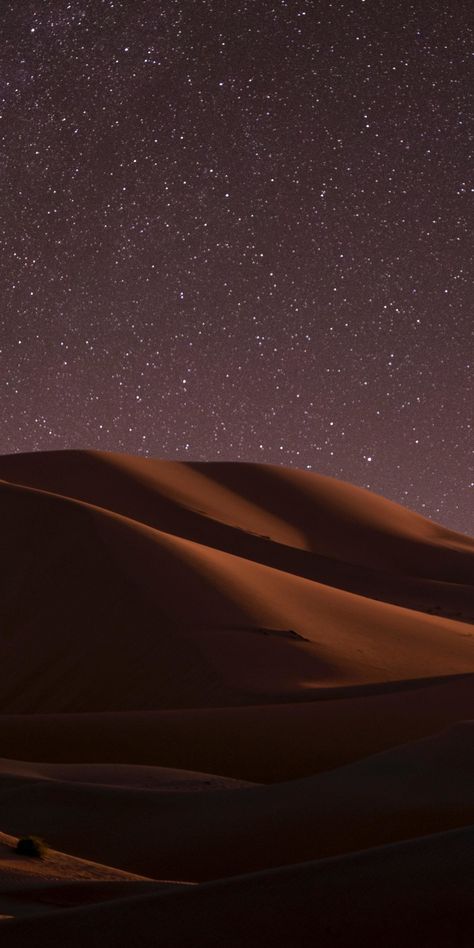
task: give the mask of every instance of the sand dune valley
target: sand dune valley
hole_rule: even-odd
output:
[[[474,942],[474,542],[367,491],[311,472],[259,464],[169,462],[94,451],[65,451],[0,456],[1,569],[0,716],[0,930],[2,948],[26,946],[203,948],[283,946],[472,946]],[[17,838],[30,833],[42,837],[50,847],[42,860],[16,853]]]

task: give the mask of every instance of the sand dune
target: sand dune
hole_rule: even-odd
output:
[[[120,764],[69,764],[37,763],[14,760],[0,759],[0,788],[20,786],[24,781],[50,781],[92,784],[107,787],[123,787],[143,790],[193,792],[211,789],[235,789],[252,785],[248,782],[214,775],[170,768]]]
[[[197,709],[157,712],[48,715],[0,715],[0,741],[4,754],[33,762],[36,758],[64,763],[81,762],[142,764],[220,774],[257,783],[287,780],[335,768],[401,743],[425,737],[461,720],[474,719],[474,676],[462,676],[445,681],[371,689],[365,687],[347,690],[314,702],[215,709]]]
[[[316,943],[331,948],[363,948],[383,944],[393,948],[412,944],[424,948],[470,948],[472,941],[472,855],[474,829],[468,828],[334,859],[312,862],[217,882],[155,896],[128,899],[123,902],[75,910],[67,914],[3,923],[1,940],[5,948],[15,948],[28,943],[43,948],[65,943],[74,948],[87,944],[94,948],[127,948],[132,943],[149,944],[157,935],[168,948],[242,948],[265,948],[273,945],[311,947]]]
[[[1,922],[6,944],[131,944],[131,930],[144,945],[159,931],[167,945],[380,944],[407,944],[412,931],[417,945],[467,944],[466,854],[474,822],[474,542],[370,493],[326,477],[269,465],[173,463],[97,452],[75,451],[0,457],[0,663],[0,797],[4,832],[42,834],[56,850],[44,865],[30,863],[10,876],[11,842],[0,870],[0,915],[17,917]],[[160,890],[152,879],[201,883],[182,893]],[[349,917],[350,943],[340,921]]]
[[[154,526],[159,526],[160,503],[174,504],[184,513],[195,512],[252,533],[267,530],[277,542],[356,561],[372,558],[370,542],[378,547],[383,535],[439,546],[447,553],[473,552],[474,542],[469,538],[446,529],[402,507],[360,488],[323,476],[278,466],[237,463],[198,463],[158,461],[110,453],[86,451],[3,456],[0,461],[0,477],[13,483],[23,484],[83,500]],[[395,558],[386,548],[383,555],[390,563]],[[171,530],[160,519],[161,529]],[[377,558],[372,564],[379,568],[381,564]],[[397,564],[405,573],[407,564]]]
[[[359,488],[313,474],[266,465],[226,464],[195,464],[157,461],[103,452],[73,451],[0,456],[0,479],[79,499],[180,537],[191,540],[335,586],[402,604],[447,608],[461,613],[467,608],[472,619],[472,566],[473,540],[451,532],[411,512]],[[468,588],[458,589],[463,582]]]
[[[50,849],[42,859],[29,858],[18,854],[16,850],[17,838],[0,831],[0,920],[49,914],[55,909],[87,904],[161,891],[176,884],[156,881],[145,877],[75,857]]]
[[[0,892],[18,890],[37,882],[64,881],[93,881],[97,882],[114,881],[154,881],[138,875],[129,873],[50,849],[43,859],[32,859],[17,854],[15,848],[18,840],[15,836],[0,832]]]
[[[0,646],[0,656],[6,677],[0,686],[0,707],[3,712],[114,710],[138,710],[143,708],[220,706],[305,699],[319,688],[473,672],[472,630],[467,624],[390,605],[336,589],[160,531],[114,513],[42,491],[3,484],[0,488],[0,512],[4,525],[5,546],[1,558],[4,591],[2,612],[6,634]],[[28,663],[20,665],[17,655],[28,653]]]
[[[31,824],[57,847],[82,856],[156,878],[176,878],[184,874],[185,879],[199,881],[342,853],[474,822],[474,723],[466,723],[419,742],[411,743],[315,777],[267,786],[242,788],[230,792],[202,786],[193,791],[143,789],[55,779],[41,774],[41,766],[14,772],[11,764],[4,764],[0,778],[0,802],[6,802],[5,824],[10,832],[20,834],[26,812]],[[136,839],[148,836],[161,842],[157,849],[137,848]],[[133,823],[126,822],[129,811],[134,813]]]

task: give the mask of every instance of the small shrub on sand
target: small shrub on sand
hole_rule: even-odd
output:
[[[48,850],[48,846],[40,837],[34,836],[26,836],[19,839],[17,843],[16,850],[17,853],[24,856],[42,859],[46,856]]]

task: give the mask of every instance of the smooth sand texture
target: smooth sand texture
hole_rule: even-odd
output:
[[[320,694],[320,700],[306,703],[152,712],[52,715],[0,715],[0,743],[6,756],[33,760],[39,756],[44,760],[70,762],[121,762],[157,765],[216,773],[260,783],[305,776],[336,767],[403,742],[424,737],[458,721],[474,718],[474,676],[468,675],[437,682],[384,684],[381,689],[369,686]]]
[[[171,463],[95,452],[71,452],[0,457],[0,621],[0,801],[4,834],[42,834],[57,851],[44,865],[27,865],[15,896],[7,862],[0,869],[0,913],[7,944],[133,944],[154,944],[159,930],[167,945],[379,944],[385,917],[384,943],[427,944],[469,943],[464,877],[474,804],[474,542],[368,492],[324,477],[268,465]],[[181,894],[158,888],[168,879],[201,883]],[[351,922],[352,941],[341,923],[340,899]]]
[[[376,683],[473,672],[473,629],[465,623],[375,601],[159,531],[121,516],[52,494],[0,484],[0,508],[6,541],[0,563],[5,586],[4,607],[5,636],[0,644],[0,658],[5,675],[0,685],[0,709],[6,713],[157,709],[161,707],[205,707],[308,700],[320,687]],[[20,666],[17,653],[28,654],[28,662]]]
[[[2,787],[21,785],[25,781],[41,781],[75,783],[83,783],[106,787],[118,787],[165,792],[178,790],[180,792],[193,792],[210,789],[217,790],[241,788],[252,785],[244,781],[208,774],[170,768],[120,764],[65,764],[37,763],[0,759],[0,783]]]
[[[153,881],[140,876],[77,858],[49,848],[43,858],[31,858],[17,854],[16,847],[18,841],[17,837],[1,832],[0,837],[0,891],[19,889],[40,882],[81,880],[86,881],[121,881]]]
[[[73,948],[128,948],[129,944],[154,945],[158,937],[169,948],[242,948],[272,948],[276,945],[312,947],[316,944],[338,948],[364,948],[368,945],[385,945],[389,948],[411,945],[421,948],[472,948],[472,856],[474,829],[468,829],[429,836],[406,843],[369,850],[353,856],[308,863],[212,883],[177,892],[77,910],[67,914],[4,923],[1,942],[7,948],[33,943],[36,948],[47,948],[66,943]]]
[[[0,832],[0,918],[25,917],[32,915],[50,914],[53,910],[79,905],[89,904],[169,889],[175,883],[165,883],[71,856],[49,848],[43,858],[30,858],[16,853],[17,838]]]
[[[42,779],[32,773],[30,777],[8,774],[0,776],[0,803],[6,798],[4,822],[10,832],[20,833],[27,813],[30,826],[41,825],[43,833],[54,845],[72,853],[116,865],[133,872],[163,878],[178,878],[181,872],[186,880],[199,881],[337,854],[436,831],[474,823],[474,724],[463,724],[426,740],[406,745],[339,769],[299,781],[227,791],[157,791]],[[148,837],[161,841],[158,849],[137,846],[136,840]],[[134,812],[133,824],[127,825],[127,813]]]

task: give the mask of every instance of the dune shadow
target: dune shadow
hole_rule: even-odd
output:
[[[349,508],[338,507],[336,499],[329,501],[326,492],[320,496],[314,486],[301,477],[294,483],[285,467],[241,462],[185,462],[195,471],[256,505],[273,516],[284,520],[300,533],[310,552],[339,560],[344,549],[343,562],[378,569],[388,568],[397,574],[471,585],[473,581],[472,554],[440,545],[387,530],[382,523],[378,524],[375,518],[355,517]]]

